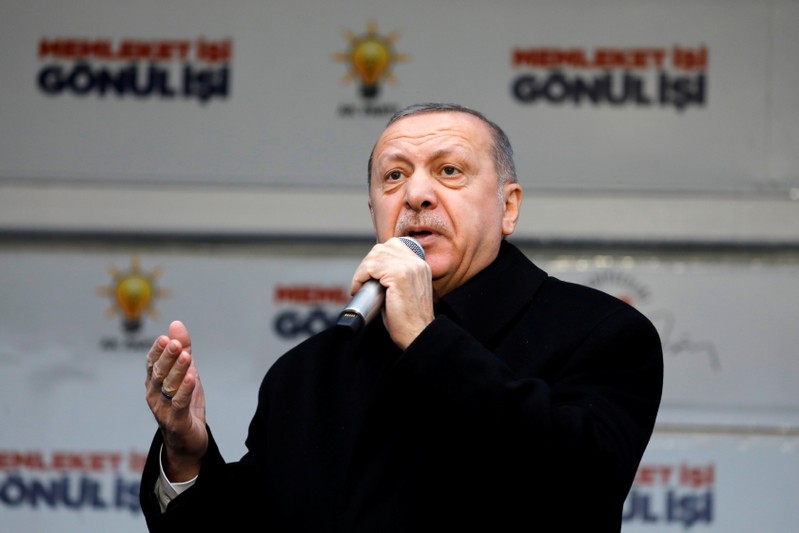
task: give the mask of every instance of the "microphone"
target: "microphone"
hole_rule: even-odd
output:
[[[370,279],[360,288],[340,314],[337,325],[341,329],[354,333],[358,331],[367,324],[380,312],[385,300],[385,289],[376,279]],[[421,245],[414,238],[402,236],[398,238],[420,258],[425,260],[425,252]]]

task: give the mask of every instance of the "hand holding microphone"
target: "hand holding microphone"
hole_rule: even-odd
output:
[[[431,276],[429,266],[414,260],[411,264],[406,260],[407,254],[397,250],[395,246],[389,241],[374,247],[357,269],[353,279],[354,285],[360,280],[365,280],[341,314],[338,321],[338,327],[348,332],[356,332],[370,322],[386,305],[387,315],[387,328],[397,344],[404,348],[433,318]],[[424,250],[416,240],[410,237],[399,237],[395,240],[403,243],[421,259],[425,259]],[[387,290],[391,293],[392,301],[386,301]]]

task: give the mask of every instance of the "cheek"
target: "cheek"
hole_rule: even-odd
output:
[[[466,255],[479,256],[485,253],[492,248],[501,237],[503,225],[502,214],[499,209],[486,209],[474,209],[465,217],[461,221],[461,238],[464,249]],[[486,201],[491,201],[494,199],[490,199]]]
[[[388,206],[380,204],[380,206],[371,210],[372,219],[378,240],[382,242],[394,236],[394,231],[397,219],[396,210],[392,210]]]
[[[431,250],[427,254],[426,260],[431,270],[432,277],[434,280],[453,275],[457,270],[457,265],[461,265],[463,262],[458,254],[453,254],[452,249],[445,249],[438,248]]]
[[[487,205],[488,202],[492,202],[494,198],[486,198],[477,203],[462,207],[459,223],[462,234],[470,240],[478,240],[483,236],[493,230],[499,230],[501,223],[501,214],[492,206]]]

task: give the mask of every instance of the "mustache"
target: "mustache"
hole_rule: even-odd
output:
[[[449,230],[448,224],[442,219],[435,214],[427,212],[423,212],[419,213],[411,211],[406,211],[398,219],[395,229],[395,235],[399,236],[407,234],[408,228],[419,226],[425,227],[437,233],[447,234]]]

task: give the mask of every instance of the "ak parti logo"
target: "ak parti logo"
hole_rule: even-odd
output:
[[[109,265],[108,271],[112,279],[110,285],[98,288],[97,291],[99,295],[110,299],[111,305],[106,312],[107,317],[121,316],[123,330],[128,334],[138,333],[141,329],[144,315],[155,318],[159,317],[154,305],[156,300],[169,297],[169,290],[157,286],[157,281],[161,274],[161,268],[156,268],[148,272],[142,270],[138,257],[133,257],[128,270],[121,270],[113,265]]]
[[[396,51],[395,44],[399,37],[399,33],[395,31],[385,35],[378,33],[376,22],[370,22],[363,34],[356,34],[349,29],[344,32],[349,47],[344,51],[334,54],[334,60],[343,63],[347,66],[347,71],[343,78],[343,82],[348,84],[357,80],[359,87],[358,93],[362,100],[362,105],[352,104],[342,104],[339,109],[339,113],[344,116],[361,115],[376,115],[381,116],[392,113],[399,108],[396,104],[378,103],[383,82],[394,84],[398,81],[394,71],[394,65],[408,60],[408,55]]]

